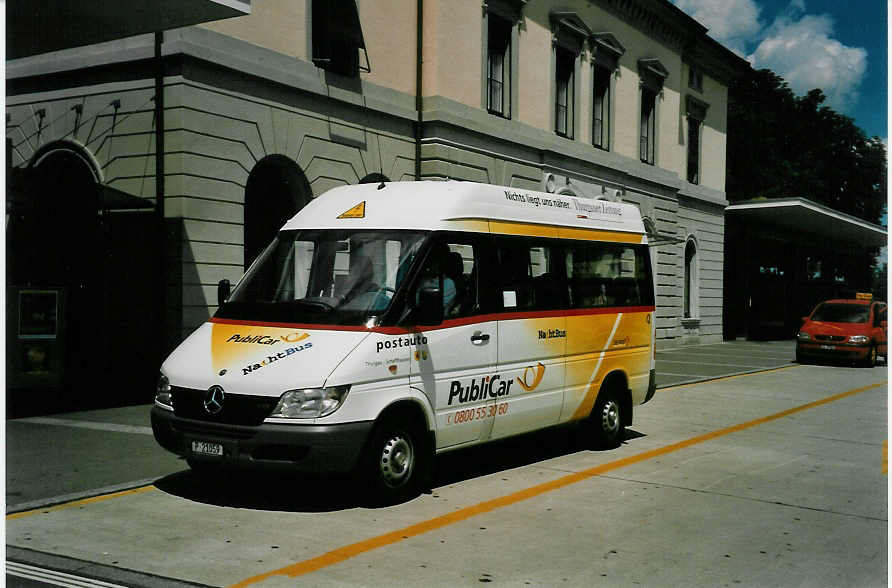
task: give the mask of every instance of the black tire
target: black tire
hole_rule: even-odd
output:
[[[601,389],[589,419],[589,426],[593,434],[594,440],[598,447],[609,448],[617,447],[621,443],[624,433],[624,420],[622,412],[623,406],[615,386],[609,386]]]
[[[872,343],[868,351],[867,357],[863,360],[862,365],[863,367],[872,368],[877,365],[877,346]]]
[[[418,426],[395,417],[386,417],[376,427],[363,459],[362,475],[371,482],[373,494],[372,498],[375,503],[393,504],[415,497],[419,493],[430,462],[430,456],[424,434]]]

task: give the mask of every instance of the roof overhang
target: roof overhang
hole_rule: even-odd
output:
[[[250,14],[251,0],[134,0],[126,2],[110,2],[106,0],[7,0],[6,5],[6,59],[10,60],[55,51],[99,43],[154,32]]]
[[[830,241],[839,242],[851,247],[870,248],[886,246],[888,238],[887,228],[874,224],[816,203],[804,198],[784,198],[776,199],[738,202],[725,208],[725,216],[737,218],[749,224],[755,224],[795,233],[807,233]]]

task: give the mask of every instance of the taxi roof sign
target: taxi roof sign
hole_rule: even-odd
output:
[[[865,293],[860,292],[856,293],[856,299],[861,300],[872,300],[873,297],[872,293]]]
[[[337,217],[338,219],[359,218],[365,218],[365,213],[366,201],[362,201],[354,206],[347,210]]]

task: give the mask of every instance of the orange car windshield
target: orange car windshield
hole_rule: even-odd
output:
[[[845,323],[862,323],[867,322],[869,315],[869,307],[865,305],[836,303],[830,304],[825,303],[819,306],[810,319],[814,321]]]

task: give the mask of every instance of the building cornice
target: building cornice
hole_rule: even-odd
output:
[[[660,40],[679,50],[683,50],[699,35],[705,35],[707,29],[702,25],[666,0],[594,0],[594,4],[632,24],[647,34]]]

